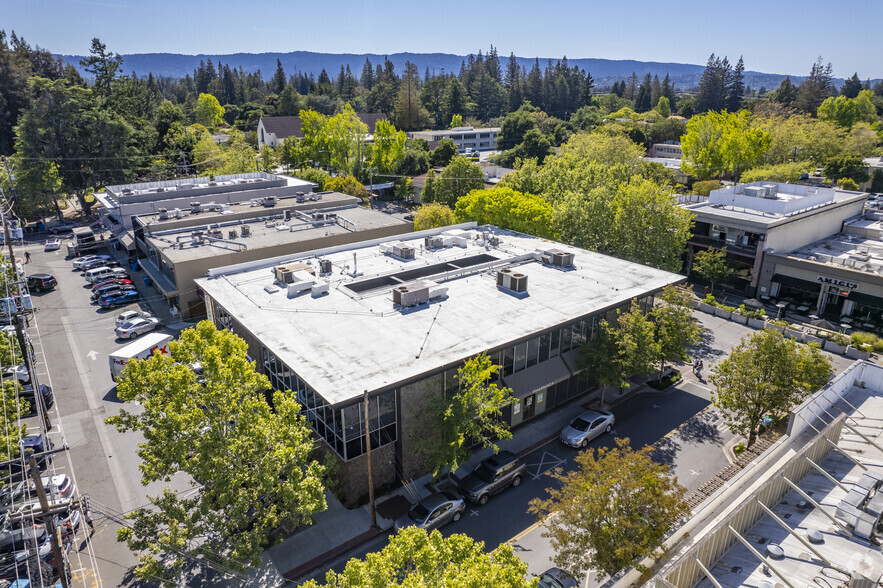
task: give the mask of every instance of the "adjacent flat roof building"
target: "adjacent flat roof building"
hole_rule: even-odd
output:
[[[689,520],[668,539],[666,546],[673,557],[647,584],[661,588],[734,588],[742,586],[802,588],[806,586],[877,586],[883,574],[883,555],[879,546],[883,540],[883,436],[880,424],[883,414],[883,367],[859,360],[792,412],[787,434],[693,509]],[[615,584],[623,587],[641,574],[633,571]]]
[[[713,190],[706,201],[683,206],[696,215],[693,235],[688,242],[687,271],[691,269],[693,257],[698,250],[726,248],[729,263],[736,269],[736,283],[745,293],[758,296],[770,296],[775,294],[764,269],[768,254],[791,251],[840,232],[846,221],[861,216],[868,194],[832,189],[771,182],[756,182]]]
[[[542,239],[473,223],[257,261],[213,270],[195,283],[204,292],[208,315],[219,327],[228,328],[248,341],[250,352],[275,388],[295,391],[314,429],[341,462],[342,491],[353,498],[367,492],[363,474],[365,445],[362,402],[368,396],[377,485],[396,483],[425,473],[422,459],[413,452],[415,438],[421,434],[421,416],[430,395],[456,385],[455,374],[464,361],[485,351],[500,368],[499,383],[511,387],[518,402],[507,408],[503,418],[514,427],[589,390],[593,382],[579,373],[579,345],[594,334],[601,319],[611,319],[635,298],[648,310],[657,291],[683,279],[678,275]]]

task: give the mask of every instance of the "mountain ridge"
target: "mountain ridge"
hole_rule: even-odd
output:
[[[341,65],[350,67],[352,74],[359,78],[366,58],[375,67],[387,58],[394,64],[397,73],[403,71],[406,60],[415,63],[422,76],[427,67],[434,75],[443,71],[458,73],[461,65],[469,57],[448,53],[424,53],[402,52],[386,54],[368,53],[331,53],[302,51],[282,52],[211,54],[191,55],[167,52],[124,54],[122,71],[144,77],[151,73],[155,76],[181,78],[192,74],[202,61],[210,60],[216,65],[220,63],[251,73],[259,71],[264,79],[269,79],[275,71],[277,58],[281,62],[286,74],[290,75],[298,71],[308,74],[318,75],[323,68],[332,79],[338,75]],[[592,75],[598,87],[605,87],[621,79],[627,79],[633,71],[641,79],[648,72],[663,78],[667,73],[678,90],[687,90],[697,86],[705,66],[673,62],[629,60],[616,60],[601,58],[568,58],[568,65],[579,67]],[[789,75],[753,71],[745,71],[745,83],[755,89],[764,86],[768,89],[776,88]],[[538,59],[542,70],[550,59],[553,64],[562,58],[530,58],[516,56],[517,63],[529,71]],[[72,55],[59,55],[64,61],[73,65],[83,73],[79,63],[82,56]],[[800,83],[806,76],[790,75],[793,82]],[[503,69],[509,57],[501,56],[500,60]],[[834,79],[835,85],[842,84],[842,78]]]

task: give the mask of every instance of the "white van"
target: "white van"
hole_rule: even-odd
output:
[[[124,269],[120,268],[112,268],[104,266],[85,271],[85,278],[88,283],[95,283],[100,280],[108,279],[112,277],[125,277],[126,273]]]

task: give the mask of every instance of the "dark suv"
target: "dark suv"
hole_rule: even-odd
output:
[[[510,486],[519,486],[526,471],[526,466],[523,461],[510,451],[500,451],[499,453],[487,458],[477,465],[473,471],[460,481],[459,485],[461,494],[468,500],[482,505],[486,504],[490,496],[504,490]]]
[[[44,273],[39,274],[34,274],[27,277],[27,283],[29,290],[37,292],[49,291],[55,288],[57,284],[56,279],[52,275]]]

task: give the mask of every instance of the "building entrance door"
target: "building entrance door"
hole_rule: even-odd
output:
[[[532,394],[524,399],[524,413],[523,417],[525,420],[531,418],[535,415],[536,403],[536,395]]]
[[[835,288],[829,288],[825,300],[823,313],[825,316],[832,317],[838,320],[841,316],[844,303],[847,297],[842,294],[848,294],[848,292],[841,293],[841,291]]]

